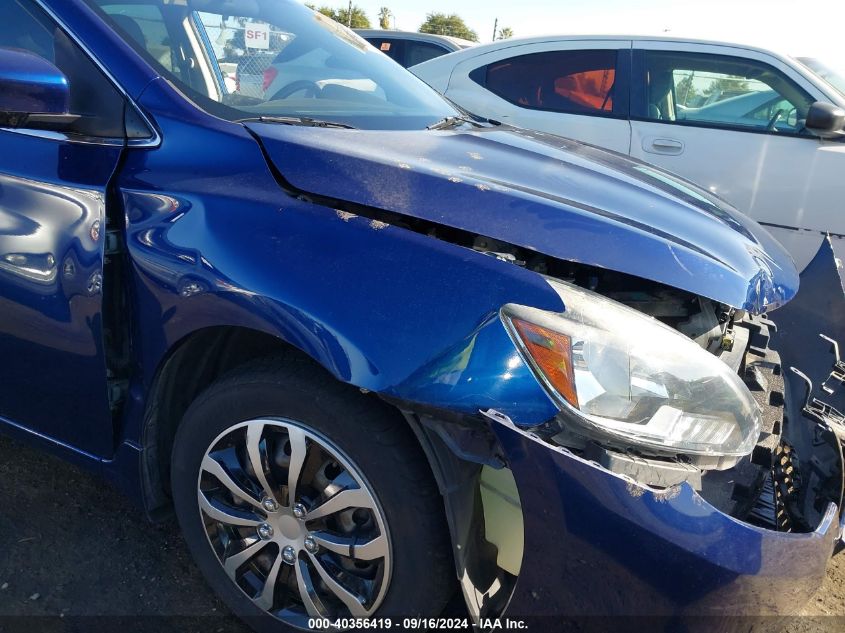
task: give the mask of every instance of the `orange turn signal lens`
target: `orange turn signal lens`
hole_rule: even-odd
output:
[[[573,406],[579,408],[573,368],[571,338],[565,335],[529,322],[514,318],[510,321],[522,341],[526,350],[538,368],[558,393],[562,396]]]

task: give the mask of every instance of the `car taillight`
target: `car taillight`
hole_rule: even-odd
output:
[[[273,82],[276,78],[278,74],[278,70],[271,66],[266,69],[263,74],[263,90],[267,91]]]

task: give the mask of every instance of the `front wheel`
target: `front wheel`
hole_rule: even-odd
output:
[[[425,458],[409,429],[390,407],[333,380],[305,361],[249,366],[209,387],[190,407],[176,435],[172,458],[172,486],[177,515],[190,550],[210,584],[235,612],[260,630],[307,629],[310,618],[358,618],[438,614],[451,594],[454,579],[442,504]]]

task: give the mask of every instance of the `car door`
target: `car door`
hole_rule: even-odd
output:
[[[50,60],[64,72],[70,86],[70,111],[81,116],[73,126],[60,132],[23,129],[0,129],[0,360],[0,422],[43,435],[57,442],[94,455],[109,455],[113,440],[104,343],[104,246],[107,228],[108,184],[117,166],[124,144],[124,99],[72,39],[32,0],[6,0],[0,7],[0,47],[26,50]]]
[[[628,89],[631,42],[626,40],[564,40],[512,46],[469,58],[456,66],[446,89],[446,96],[470,111],[486,117],[521,127],[573,138],[624,153],[629,151],[630,129],[628,118]]]
[[[813,101],[826,99],[812,84],[777,57],[759,51],[723,46],[638,40],[634,47],[631,106],[632,122],[631,155],[674,172],[705,187],[768,227],[790,252],[802,270],[817,252],[825,230],[845,231],[845,219],[838,212],[841,186],[834,172],[845,167],[845,144],[817,139],[803,128],[802,120]]]

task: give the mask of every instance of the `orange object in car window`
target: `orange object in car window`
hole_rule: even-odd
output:
[[[604,69],[575,73],[555,80],[555,92],[561,96],[586,107],[599,110],[612,111],[612,97],[609,93],[613,86],[615,75],[615,69]]]

